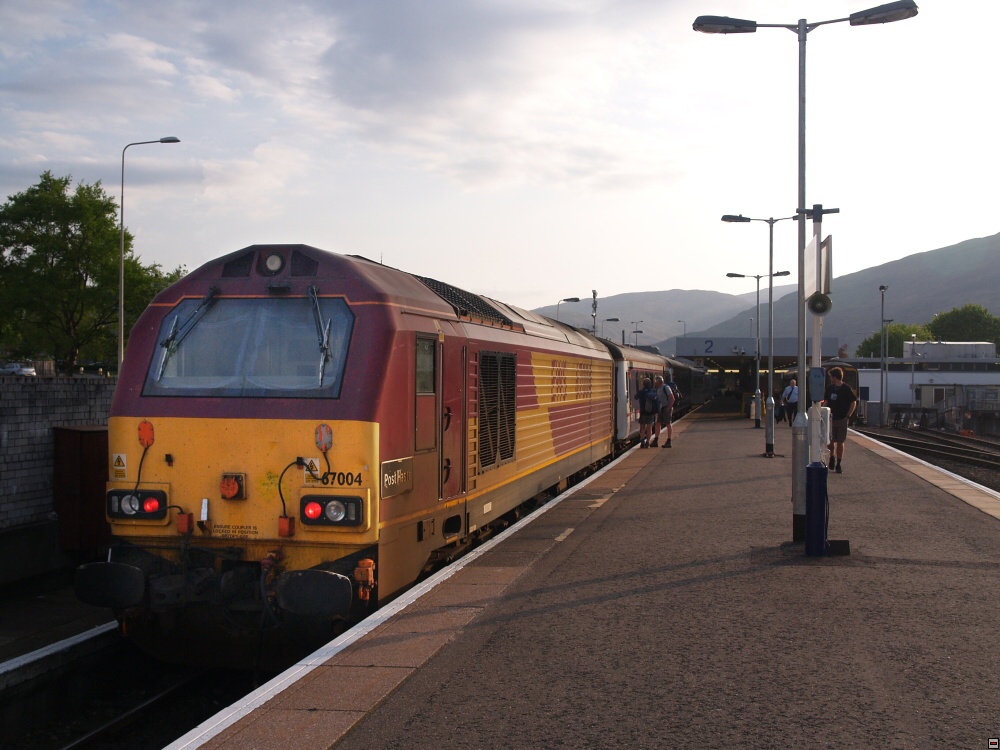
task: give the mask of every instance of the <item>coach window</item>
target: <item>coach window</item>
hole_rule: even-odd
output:
[[[436,367],[436,354],[437,344],[436,339],[418,337],[416,341],[415,384],[415,447],[416,451],[435,449],[437,432],[436,419],[437,414],[436,391],[437,378]]]

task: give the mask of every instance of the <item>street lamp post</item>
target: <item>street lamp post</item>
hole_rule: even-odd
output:
[[[771,289],[771,294],[773,298],[773,276],[790,276],[790,271],[772,272],[768,274],[748,275],[736,273],[726,273],[728,278],[755,278],[757,283],[756,294],[756,315],[757,323],[756,331],[755,400],[755,428],[760,428],[761,400],[761,392],[759,387],[760,377],[760,279],[769,277],[769,285]],[[771,393],[773,389],[773,345],[769,340],[770,355],[768,388],[770,400],[768,407],[768,412],[773,411],[773,397]],[[766,456],[773,457],[773,415],[768,418],[771,426],[771,439],[767,441],[771,449],[764,452]],[[773,338],[773,315],[769,313],[769,339]],[[769,307],[773,300],[769,299]]]
[[[681,322],[683,325],[683,337],[687,338],[686,337],[686,321],[682,320],[678,320],[677,322]]]
[[[120,257],[118,323],[118,369],[120,374],[124,353],[124,186],[125,164],[125,152],[129,146],[162,143],[167,144],[180,142],[178,138],[172,136],[160,138],[156,140],[130,143],[123,148],[122,155],[121,179],[120,214]]]
[[[774,389],[773,300],[773,277],[790,275],[789,271],[774,272],[773,266],[774,224],[783,220],[799,220],[798,215],[787,217],[760,219],[747,217],[740,215],[723,215],[722,221],[730,223],[748,223],[752,221],[760,221],[769,224],[769,259],[768,312],[769,316],[768,329],[769,352],[768,359],[768,394],[765,403],[766,407],[765,440],[765,457],[774,457],[774,410],[775,406],[773,397]]]
[[[609,317],[611,318],[603,319],[602,322],[601,333],[601,337],[604,338],[604,322],[619,322],[620,319],[617,317]]]
[[[633,325],[633,331],[629,334],[630,336],[635,335],[636,339],[635,340],[637,347],[637,337],[638,333],[642,333],[643,331],[638,330],[638,324],[644,323],[643,319],[638,321],[631,321],[630,324]],[[624,342],[624,330],[623,332],[623,344]]]
[[[918,14],[918,8],[914,0],[898,0],[852,14],[848,17],[808,24],[806,19],[799,19],[798,24],[759,24],[755,21],[716,16],[698,16],[694,22],[693,30],[705,33],[753,33],[759,28],[784,28],[797,33],[799,56],[798,97],[798,185],[796,211],[807,208],[805,172],[806,150],[805,142],[806,40],[809,32],[822,25],[848,21],[853,26],[887,23],[908,19]],[[793,441],[793,475],[792,479],[793,525],[793,541],[805,541],[805,516],[806,474],[808,419],[802,408],[796,418],[798,430]],[[800,392],[805,392],[806,380],[805,286],[806,222],[799,220],[798,235],[798,381]]]
[[[557,302],[557,322],[559,319],[559,305],[563,302],[571,302],[573,303],[581,301],[579,297],[568,297],[570,298],[565,298]]]
[[[915,398],[915,364],[917,356],[915,352],[915,342],[916,334],[912,332],[911,337],[911,410],[915,408],[916,403]]]
[[[886,389],[886,355],[887,351],[886,342],[885,317],[884,313],[885,309],[885,293],[889,285],[880,285],[879,290],[881,294],[880,335],[880,406],[879,425],[884,428],[887,424],[887,414],[885,393]]]

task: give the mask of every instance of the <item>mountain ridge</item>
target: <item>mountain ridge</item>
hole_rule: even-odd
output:
[[[971,303],[980,304],[995,314],[1000,307],[1000,234],[966,240],[949,246],[915,253],[889,262],[832,279],[832,310],[824,319],[824,336],[834,336],[853,353],[859,343],[880,327],[882,297],[878,286],[886,284],[885,317],[901,323],[927,323],[936,314]],[[619,323],[604,322],[604,336],[621,341],[621,330],[642,330],[637,342],[657,345],[663,353],[673,353],[678,336],[754,337],[756,325],[756,291],[734,295],[710,290],[672,290],[633,292],[598,299],[597,331],[600,335],[603,319],[619,316]],[[774,337],[795,337],[797,328],[795,284],[774,286]],[[561,320],[588,330],[592,325],[590,298],[577,303],[560,303],[559,310]],[[761,336],[766,337],[768,309],[766,284],[762,284],[760,308]],[[556,318],[556,305],[536,309],[541,314]],[[630,335],[628,341],[633,344],[637,337]]]

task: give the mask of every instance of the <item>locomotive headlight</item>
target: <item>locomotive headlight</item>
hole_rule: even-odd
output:
[[[107,514],[110,519],[127,519],[135,521],[159,521],[167,518],[168,510],[168,501],[166,491],[142,489],[138,490],[128,489],[114,489],[107,492]]]
[[[328,520],[335,523],[342,521],[346,515],[346,509],[344,503],[338,500],[333,500],[327,503],[324,513]]]
[[[120,503],[120,508],[122,512],[128,515],[135,515],[141,507],[139,498],[135,495],[130,494],[121,498]]]
[[[284,261],[281,255],[277,253],[272,253],[265,258],[265,266],[270,273],[275,274],[281,270],[284,264]]]
[[[350,496],[309,495],[300,498],[299,511],[299,518],[304,525],[310,527],[357,527],[364,524],[364,503],[361,497]]]

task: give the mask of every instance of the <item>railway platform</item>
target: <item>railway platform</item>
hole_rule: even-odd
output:
[[[1000,498],[852,433],[842,474],[829,474],[830,538],[850,539],[850,556],[811,558],[791,540],[790,429],[777,426],[775,458],[763,458],[764,431],[738,415],[735,402],[719,402],[675,425],[673,449],[636,449],[557,503],[480,549],[457,569],[446,570],[378,613],[360,638],[347,634],[169,746],[220,750],[408,748],[791,748],[987,748],[1000,734],[1000,621],[997,604],[1000,557]]]

